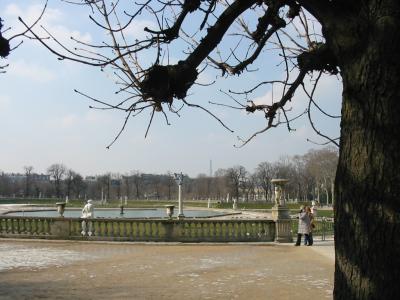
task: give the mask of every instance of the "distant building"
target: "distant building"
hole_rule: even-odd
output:
[[[26,180],[26,176],[25,174],[15,173],[4,173],[4,176],[9,179],[13,183],[22,181]]]
[[[86,176],[84,180],[86,182],[96,182],[97,180],[96,176]]]
[[[4,176],[14,183],[24,181],[26,180],[27,176],[26,174],[16,173],[3,173],[3,177]],[[50,175],[33,173],[30,175],[32,181],[41,182],[50,182]]]
[[[33,181],[40,182],[50,182],[50,175],[42,174],[38,174],[35,173],[31,174]]]

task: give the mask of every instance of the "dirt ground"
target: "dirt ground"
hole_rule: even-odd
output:
[[[266,244],[144,244],[78,242],[20,241],[1,239],[0,244],[0,299],[175,299],[314,299],[332,299],[334,261],[308,247],[294,247],[290,245]]]

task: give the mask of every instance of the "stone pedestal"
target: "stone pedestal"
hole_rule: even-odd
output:
[[[291,229],[292,231],[291,224],[292,220],[290,219],[289,210],[286,206],[275,205],[272,209],[272,218],[275,222],[275,241],[277,242],[284,243],[288,243],[292,242],[292,234]]]
[[[55,220],[50,223],[50,229],[51,235],[60,238],[69,238],[70,234],[70,222],[67,220],[57,219],[59,220]]]
[[[289,210],[286,206],[276,205],[272,207],[271,211],[272,215],[272,219],[274,220],[283,219],[290,219]]]
[[[275,242],[284,243],[289,243],[293,242],[291,228],[291,220],[289,219],[284,219],[280,220],[276,220],[275,223],[276,224],[275,229]]]

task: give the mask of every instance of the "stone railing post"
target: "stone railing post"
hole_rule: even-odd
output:
[[[58,238],[63,238],[68,239],[70,236],[70,221],[65,219],[60,219],[56,219],[55,220],[50,222],[50,235]]]
[[[284,243],[291,242],[293,241],[292,237],[291,226],[291,222],[293,222],[289,219],[277,219],[275,222],[275,241],[277,242]]]

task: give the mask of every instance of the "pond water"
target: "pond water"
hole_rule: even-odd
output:
[[[119,209],[95,209],[94,216],[97,218],[166,218],[166,210],[162,208],[158,208],[156,209],[125,209],[122,216]],[[9,213],[6,215],[13,216],[25,216],[48,217],[59,217],[58,211],[53,210],[45,211],[25,211]],[[207,210],[184,210],[185,217],[203,217],[220,216],[225,214],[217,211]],[[64,217],[80,218],[81,214],[81,210],[65,210]],[[175,208],[173,217],[176,217],[179,211]]]

